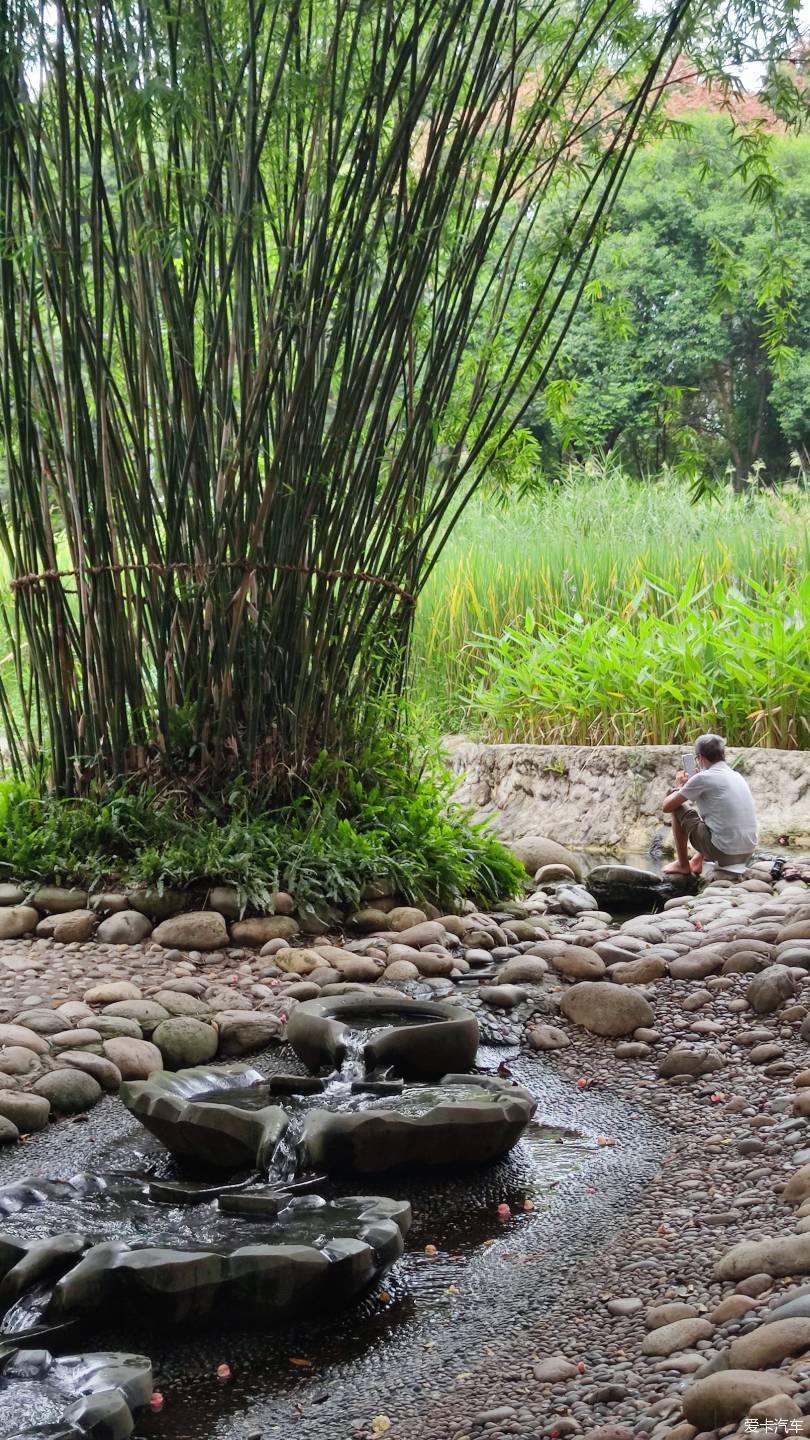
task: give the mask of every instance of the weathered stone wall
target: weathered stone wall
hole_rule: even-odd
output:
[[[599,747],[547,746],[524,744],[489,745],[453,737],[444,742],[449,769],[462,777],[457,799],[483,816],[493,817],[504,838],[515,839],[531,834],[543,834],[574,848],[644,850],[663,827],[662,802],[680,765],[684,746]],[[761,843],[768,845],[787,834],[792,847],[810,845],[810,752],[758,749],[730,750],[730,761],[742,756],[740,767],[751,787],[758,809]]]

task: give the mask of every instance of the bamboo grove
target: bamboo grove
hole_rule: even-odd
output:
[[[543,384],[586,280],[601,228],[674,59],[689,0],[674,0],[645,16],[626,0],[525,3],[519,0],[219,0],[124,0],[64,0],[40,10],[18,0],[0,0],[0,528],[14,596],[5,618],[21,699],[0,695],[13,762],[20,771],[44,757],[51,783],[64,794],[150,767],[185,768],[209,786],[239,774],[281,789],[305,774],[319,752],[350,756],[405,683],[414,603],[445,538],[489,466],[519,463],[521,413]],[[511,319],[534,214],[559,186],[560,232],[516,324]]]

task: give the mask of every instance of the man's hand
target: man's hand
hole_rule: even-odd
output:
[[[690,778],[687,771],[681,770],[676,774],[675,781],[675,785],[677,789],[681,789],[682,787],[688,780]]]

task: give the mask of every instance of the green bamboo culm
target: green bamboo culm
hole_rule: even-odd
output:
[[[627,0],[528,5],[521,0],[249,0],[242,5],[61,0],[40,10],[24,0],[0,0],[0,532],[14,595],[0,630],[15,656],[18,696],[0,693],[0,719],[18,772],[43,765],[56,792],[72,795],[128,774],[185,770],[211,788],[229,774],[261,781],[277,793],[295,788],[322,751],[352,759],[405,683],[414,604],[443,543],[489,465],[508,458],[525,409],[548,375],[619,184],[652,115],[689,6],[682,0],[643,13]],[[518,329],[506,322],[538,203],[573,178],[560,239]]]

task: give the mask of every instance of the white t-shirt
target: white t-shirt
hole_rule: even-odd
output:
[[[723,760],[697,772],[681,786],[681,793],[696,806],[701,818],[709,828],[714,846],[728,856],[749,855],[755,850],[758,838],[756,812],[750,789],[744,778]]]

